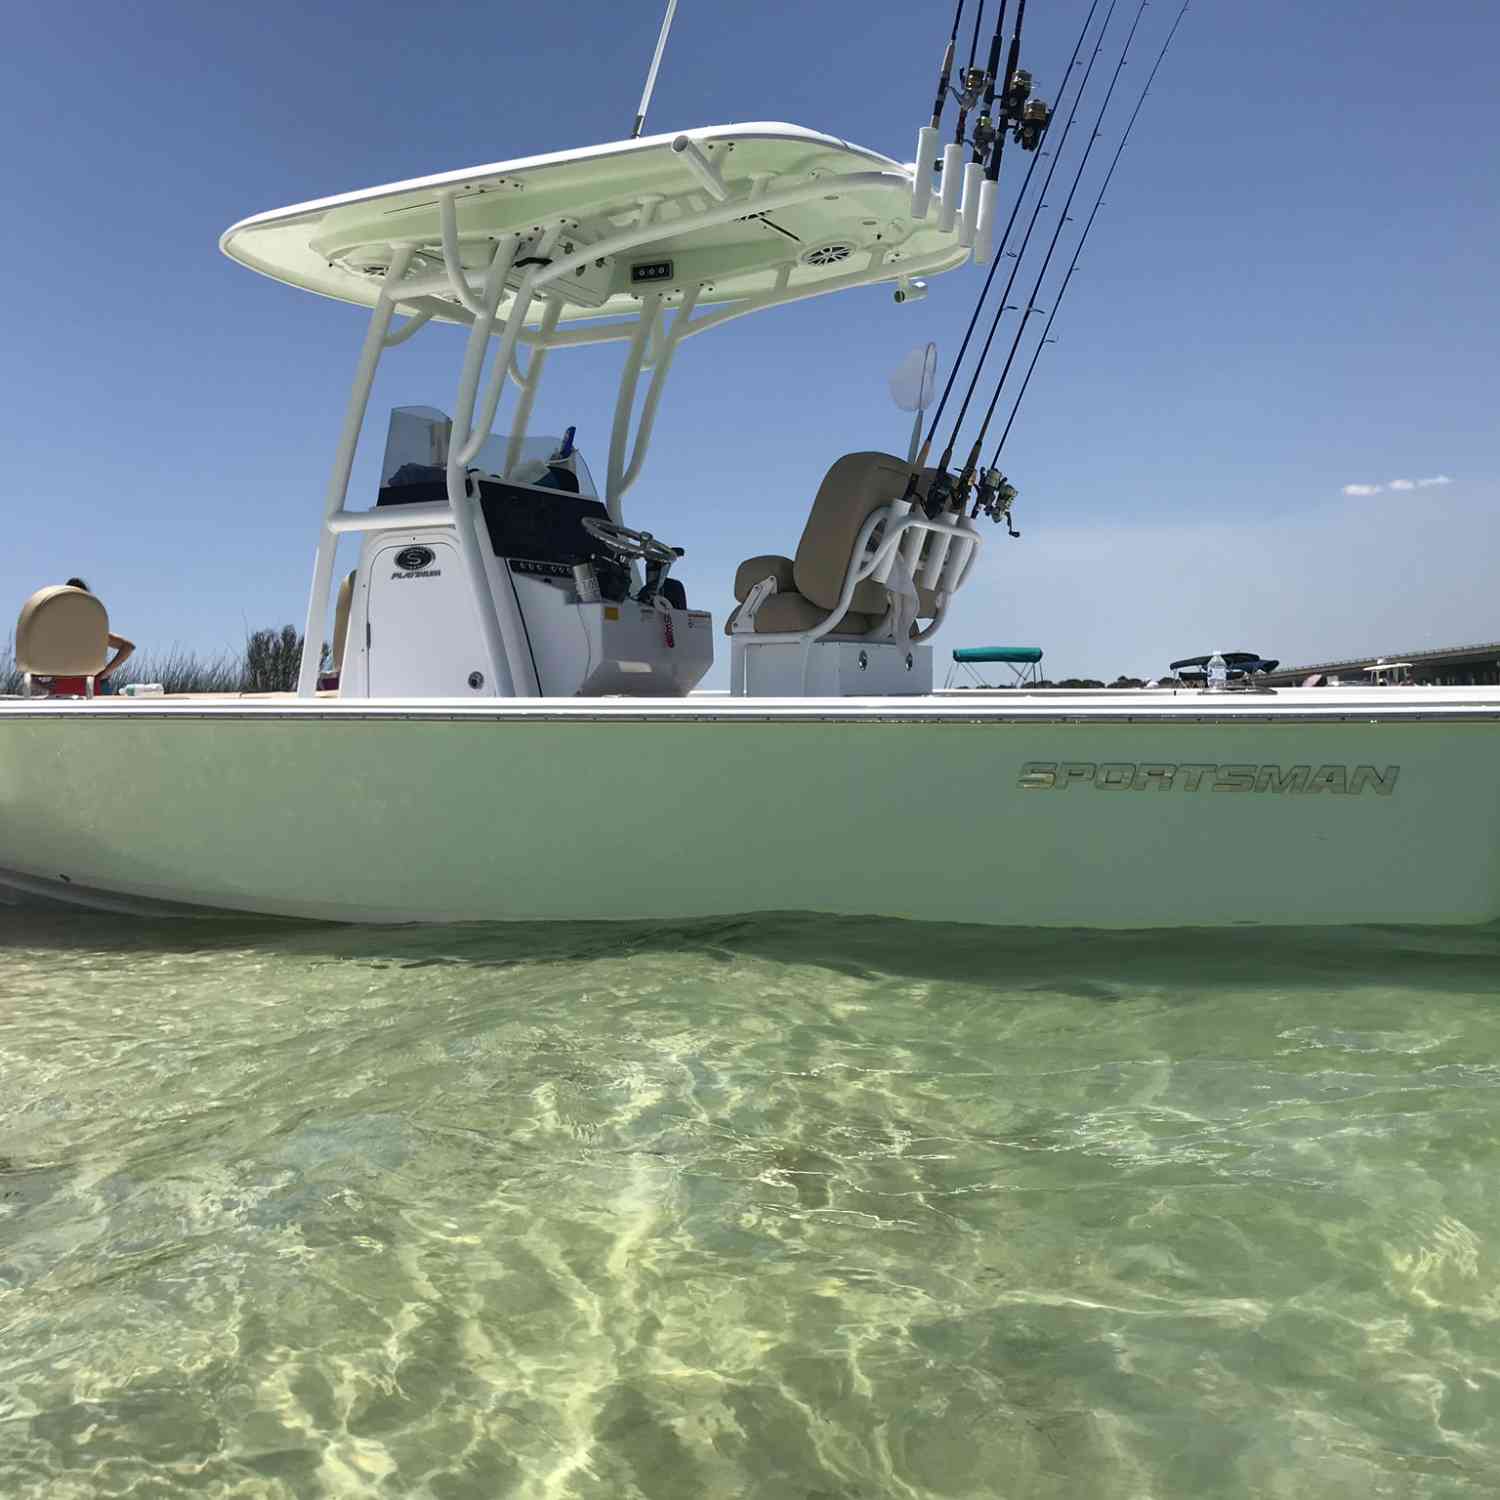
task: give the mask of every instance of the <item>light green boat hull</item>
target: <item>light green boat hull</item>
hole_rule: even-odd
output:
[[[568,919],[677,919],[788,909],[986,924],[1145,927],[1209,924],[1480,923],[1500,918],[1500,705],[1494,695],[1408,691],[1344,699],[1312,692],[1223,706],[1205,697],[960,695],[887,702],[695,700],[680,703],[378,704],[245,700],[0,705],[0,878],[14,890],[97,906],[211,909],[366,922]]]

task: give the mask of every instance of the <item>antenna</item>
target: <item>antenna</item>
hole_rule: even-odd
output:
[[[659,68],[676,10],[677,0],[667,0],[665,15],[659,34],[655,50],[648,72],[630,138],[635,139],[640,136],[656,81]]]

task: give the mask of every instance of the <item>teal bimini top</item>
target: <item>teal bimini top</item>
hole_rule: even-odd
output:
[[[1043,653],[1041,648],[1032,646],[958,648],[953,651],[953,660],[958,663],[993,663],[1034,664],[1042,661]]]

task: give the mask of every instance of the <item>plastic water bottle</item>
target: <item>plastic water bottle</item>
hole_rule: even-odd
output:
[[[1207,665],[1207,691],[1222,691],[1226,689],[1228,680],[1227,665],[1222,654],[1216,652],[1210,659]]]
[[[122,695],[130,697],[159,696],[164,696],[164,685],[160,683],[132,683],[124,686],[121,690]]]

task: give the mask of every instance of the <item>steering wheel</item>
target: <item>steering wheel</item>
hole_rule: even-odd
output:
[[[661,566],[670,567],[682,555],[681,551],[663,543],[647,531],[636,531],[607,520],[586,516],[580,519],[584,530],[622,560],[638,559]]]

